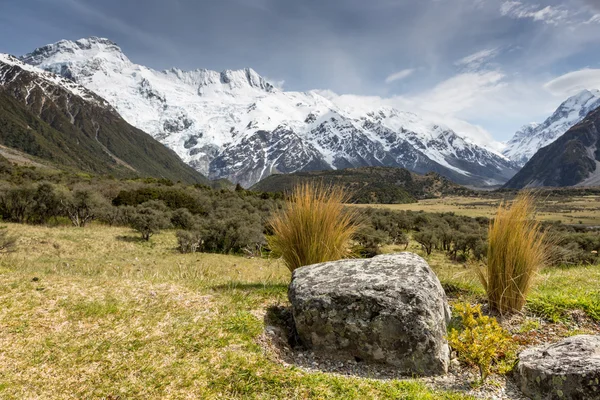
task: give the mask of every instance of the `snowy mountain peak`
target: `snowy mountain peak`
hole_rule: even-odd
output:
[[[20,79],[26,80],[25,88],[30,92],[35,88],[39,88],[50,95],[54,88],[59,87],[65,90],[71,94],[82,98],[87,101],[93,102],[108,108],[109,104],[92,92],[84,87],[70,80],[58,75],[24,63],[12,55],[0,53],[0,86],[5,86]]]
[[[451,130],[413,114],[398,110],[367,98],[352,96],[345,98],[325,91],[291,92],[279,90],[252,69],[216,71],[201,69],[186,71],[174,68],[160,72],[129,61],[112,42],[95,38],[74,42],[61,42],[22,58],[81,84],[105,98],[127,122],[150,134],[177,153],[188,164],[211,178],[225,178],[248,187],[271,174],[321,169],[336,169],[364,166],[386,166],[403,167],[421,173],[435,171],[461,183],[480,185],[505,183],[515,172],[514,165],[504,157],[468,142]]]
[[[507,147],[504,149],[503,154],[520,165],[524,165],[539,149],[552,143],[564,134],[572,127],[583,120],[590,112],[600,107],[600,90],[593,89],[582,91],[564,101],[549,118],[540,124],[534,124],[526,125],[516,132],[512,139],[507,142]]]
[[[78,39],[77,41],[64,40],[38,48],[31,53],[25,55],[20,59],[24,62],[31,65],[39,66],[45,63],[48,59],[52,59],[56,62],[59,61],[72,63],[83,58],[88,58],[101,56],[108,57],[115,57],[123,61],[129,61],[118,45],[109,39],[96,37]]]

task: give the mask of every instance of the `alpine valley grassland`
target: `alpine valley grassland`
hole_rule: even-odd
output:
[[[182,254],[178,251],[175,232],[167,229],[144,242],[134,230],[94,223],[83,228],[63,226],[50,227],[8,223],[5,228],[18,238],[15,252],[0,257],[0,397],[7,399],[38,398],[205,398],[337,398],[470,399],[463,393],[431,388],[421,381],[412,379],[384,381],[307,371],[280,363],[264,341],[265,318],[271,306],[287,306],[287,286],[291,277],[286,267],[277,259],[204,253]],[[550,331],[554,337],[589,331],[589,326],[600,319],[600,294],[597,286],[589,282],[600,282],[600,267],[595,264],[565,268],[549,268],[543,272],[533,292],[525,315],[517,318],[511,329],[523,342],[534,343]],[[450,261],[441,251],[425,255],[418,244],[411,241],[407,249],[423,255],[436,271],[452,301],[467,299],[478,302],[482,300],[482,288],[466,265]],[[392,245],[384,248],[385,252],[402,250]]]
[[[600,195],[582,195],[575,193],[557,195],[540,192],[537,203],[537,211],[536,216],[539,220],[551,222],[559,221],[565,224],[580,224],[592,226],[600,226]],[[456,196],[421,200],[417,203],[405,204],[357,204],[356,207],[367,207],[397,210],[423,211],[433,213],[443,213],[452,212],[456,214],[471,217],[493,217],[499,205],[504,199],[499,195],[490,195],[483,197],[460,197]],[[506,196],[506,201],[510,202],[513,196]]]

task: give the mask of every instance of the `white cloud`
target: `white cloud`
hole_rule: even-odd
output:
[[[415,69],[406,69],[399,71],[388,76],[385,81],[387,83],[391,83],[395,81],[401,80],[406,78],[413,74],[415,71]]]
[[[500,70],[492,70],[491,71],[467,72],[456,75],[436,85],[433,89],[418,96],[416,100],[423,104],[423,108],[442,114],[449,115],[453,115],[477,104],[478,98],[488,95],[504,85],[503,80],[505,76]]]
[[[488,49],[485,49],[469,55],[455,62],[455,65],[458,66],[466,67],[470,69],[478,69],[480,68],[489,61],[494,58],[499,54],[499,48],[492,48]]]
[[[583,70],[574,71],[558,77],[544,84],[544,88],[554,95],[559,96],[567,97],[577,93],[578,92],[585,89],[600,89],[600,69],[581,69]]]
[[[500,6],[500,11],[503,16],[507,16],[519,19],[528,18],[549,24],[556,25],[569,21],[570,14],[568,10],[558,7],[547,6],[541,9],[539,5],[526,5],[518,1],[506,1]]]

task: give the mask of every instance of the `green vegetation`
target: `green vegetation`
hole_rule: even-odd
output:
[[[39,398],[150,398],[170,399],[193,398],[234,398],[263,399],[267,398],[390,399],[469,399],[465,395],[434,390],[417,380],[377,380],[306,371],[279,363],[275,352],[264,346],[264,318],[270,305],[287,304],[287,284],[290,278],[288,269],[278,260],[201,253],[181,254],[175,250],[177,244],[174,232],[168,231],[155,235],[150,242],[126,240],[134,234],[129,228],[104,226],[94,223],[83,228],[8,224],[8,231],[19,238],[16,253],[0,258],[0,312],[2,324],[0,379],[0,397],[4,399]]]
[[[460,319],[460,329],[452,328],[448,336],[448,341],[451,347],[458,353],[459,359],[479,369],[481,381],[485,381],[492,371],[504,373],[511,369],[516,361],[516,345],[509,332],[502,328],[494,318],[482,314],[481,305],[474,306],[467,303],[454,304],[454,310]]]
[[[112,174],[119,177],[159,177],[191,183],[208,183],[207,179],[186,164],[173,152],[147,134],[130,125],[111,109],[95,105],[75,96],[70,96],[61,90],[56,91],[51,101],[43,90],[32,84],[34,88],[29,94],[27,106],[10,95],[10,90],[0,92],[0,144],[23,152],[50,166],[73,171],[80,171],[97,174]],[[20,79],[28,79],[25,74],[21,74]]]
[[[354,221],[355,214],[350,210],[345,209],[344,204],[348,197],[347,192],[341,187],[327,187],[304,182],[295,188],[285,209],[275,214],[270,223],[273,233],[269,243],[273,251],[282,257],[286,265],[292,272],[299,267],[324,262],[338,260],[347,256],[351,240],[357,229],[357,225]]]
[[[435,173],[420,175],[401,168],[373,167],[362,167],[329,171],[321,171],[301,172],[289,174],[272,175],[254,185],[251,190],[266,192],[289,193],[296,186],[301,184],[318,182],[326,186],[342,186],[350,193],[349,202],[360,204],[397,204],[416,203],[417,199],[434,198],[449,195],[464,195],[473,194],[471,190],[458,185]]]
[[[540,223],[533,219],[535,208],[535,197],[529,193],[523,193],[513,202],[509,208],[502,205],[498,208],[497,213],[489,228],[489,241],[486,266],[477,270],[478,275],[487,294],[490,308],[501,313],[509,313],[521,311],[534,282],[534,278],[538,271],[545,266],[550,257],[550,245],[546,239],[548,235],[541,228]]]

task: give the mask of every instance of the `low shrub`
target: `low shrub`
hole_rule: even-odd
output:
[[[449,344],[457,353],[460,360],[479,369],[480,377],[482,382],[493,372],[506,373],[513,367],[516,360],[516,344],[509,333],[499,325],[496,319],[482,314],[480,305],[473,306],[467,303],[455,305],[454,310],[460,318],[460,329],[451,328],[448,339]]]

